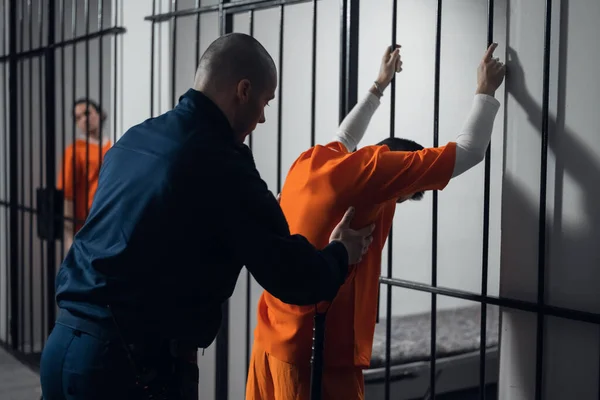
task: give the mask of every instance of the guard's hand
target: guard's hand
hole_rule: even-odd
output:
[[[346,212],[339,224],[333,230],[330,237],[330,242],[339,241],[346,247],[350,265],[359,263],[362,259],[362,257],[368,250],[373,240],[372,234],[376,224],[372,224],[359,230],[354,230],[350,228],[350,224],[354,216],[355,212],[354,208],[350,207]]]
[[[494,97],[495,92],[502,83],[505,75],[506,69],[505,65],[500,62],[498,58],[493,58],[493,53],[497,47],[497,43],[492,43],[485,53],[478,67],[477,74],[477,94],[486,94]]]
[[[399,53],[401,45],[396,45],[394,51],[389,47],[387,47],[383,56],[378,77],[376,80],[382,91],[389,85],[391,81],[394,77],[396,73],[402,72],[402,63],[400,53]]]
[[[280,200],[281,194],[279,194],[281,193],[277,194],[276,199],[279,204],[280,202]]]

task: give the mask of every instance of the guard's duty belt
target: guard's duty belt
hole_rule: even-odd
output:
[[[138,341],[124,340],[119,331],[119,327],[112,321],[95,321],[77,316],[67,310],[61,309],[57,319],[57,323],[82,332],[100,340],[123,345],[129,360],[125,359],[123,361],[131,363],[136,380],[135,384],[140,388],[141,398],[156,399],[184,399],[196,400],[199,376],[196,357],[197,347],[191,344],[175,340],[149,340]]]

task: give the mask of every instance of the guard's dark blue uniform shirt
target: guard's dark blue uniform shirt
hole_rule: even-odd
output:
[[[275,198],[259,175],[248,147],[237,142],[227,119],[214,103],[200,92],[189,90],[174,110],[131,128],[106,154],[99,178],[99,184],[87,221],[77,235],[57,275],[57,300],[60,307],[80,316],[101,321],[111,321],[110,305],[123,332],[132,340],[156,336],[164,338],[192,340],[200,347],[207,347],[213,340],[221,323],[221,304],[232,295],[241,268],[245,265],[264,288],[284,302],[303,305],[333,298],[346,277],[349,259],[342,243],[334,243],[321,251],[316,250],[304,237],[290,234],[286,220]]]

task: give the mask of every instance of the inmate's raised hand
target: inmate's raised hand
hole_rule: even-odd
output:
[[[354,230],[349,227],[355,213],[355,209],[351,206],[346,212],[338,225],[333,230],[330,237],[330,242],[337,241],[341,242],[345,246],[348,253],[348,259],[350,265],[358,263],[362,260],[362,256],[367,252],[373,240],[372,234],[376,224],[372,224],[359,230]]]
[[[477,94],[484,94],[494,96],[495,92],[502,83],[506,72],[505,64],[499,61],[499,58],[493,58],[493,54],[498,45],[496,43],[492,43],[487,49],[477,69]]]
[[[400,53],[400,45],[396,45],[394,50],[392,52],[390,47],[386,47],[386,49],[382,58],[380,69],[376,82],[379,86],[382,91],[388,86],[395,75],[395,73],[398,73],[402,71],[402,63]]]

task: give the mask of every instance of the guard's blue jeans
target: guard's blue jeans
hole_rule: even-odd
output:
[[[112,400],[139,399],[139,395],[135,391],[134,374],[131,366],[122,347],[116,342],[84,332],[74,327],[57,322],[43,350],[40,367],[40,376],[43,395],[43,400]]]

